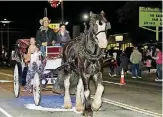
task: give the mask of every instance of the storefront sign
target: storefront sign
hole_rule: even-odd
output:
[[[115,36],[115,38],[116,42],[123,41],[123,36]]]
[[[161,10],[159,8],[155,8],[143,7],[139,7],[139,26],[162,26],[162,15],[163,17]]]

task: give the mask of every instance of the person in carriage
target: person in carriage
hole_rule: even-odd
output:
[[[36,34],[36,43],[40,48],[41,53],[42,51],[43,58],[46,54],[46,46],[48,46],[52,45],[56,42],[57,38],[57,36],[55,32],[50,28],[49,27],[50,20],[46,17],[44,17],[44,18],[40,20],[41,27],[39,29]]]
[[[32,54],[37,51],[39,50],[36,45],[36,41],[34,37],[31,37],[30,40],[30,45],[28,49],[28,53],[24,55],[24,57],[25,61],[24,59],[25,63],[28,63],[30,60],[31,53]]]
[[[30,61],[31,57],[32,54],[39,51],[39,50],[36,45],[36,41],[34,37],[31,37],[30,40],[30,44],[28,48],[27,54],[24,54],[24,60],[27,66],[28,66],[28,70],[27,75],[25,79],[26,79],[26,82],[23,90],[21,91],[29,91],[31,94],[32,91],[31,86],[32,88],[31,83],[31,79],[30,75],[31,71]]]
[[[57,43],[58,43],[62,46],[64,46],[69,40],[70,42],[70,37],[69,33],[66,29],[66,27],[64,23],[63,23],[61,24],[60,24],[59,28],[60,26],[60,28],[57,34]]]

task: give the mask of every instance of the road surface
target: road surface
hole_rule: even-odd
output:
[[[122,85],[122,86],[118,84],[119,79],[117,78],[109,78],[109,77],[106,72],[105,74],[104,72],[104,80],[105,90],[103,96],[103,104],[101,108],[98,112],[94,112],[94,117],[161,117],[162,111],[162,88],[160,84],[152,85],[145,81],[141,80],[138,82],[146,82],[146,85],[137,82],[138,80],[134,83],[134,81],[130,82],[126,82],[126,85]],[[43,94],[41,102],[41,106],[38,107],[34,106],[33,97],[32,95],[24,92],[21,92],[21,94],[19,98],[15,98],[13,94],[13,84],[12,82],[8,82],[6,81],[10,81],[14,78],[12,77],[13,73],[11,69],[8,69],[0,68],[0,117],[46,117],[44,116],[51,117],[82,117],[81,113],[77,113],[73,107],[71,110],[67,110],[63,109],[63,96],[54,94],[50,91],[43,91]],[[94,93],[94,85],[91,81],[91,91],[93,95]],[[76,97],[72,96],[72,100],[73,106],[75,103],[75,98]],[[125,79],[128,80],[130,79]]]

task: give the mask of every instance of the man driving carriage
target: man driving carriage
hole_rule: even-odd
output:
[[[37,32],[36,35],[36,42],[40,47],[40,51],[41,51],[43,56],[45,56],[46,48],[46,46],[49,46],[55,43],[57,39],[56,33],[50,28],[49,27],[50,20],[46,17],[44,17],[44,18],[40,20],[41,27],[40,28]]]

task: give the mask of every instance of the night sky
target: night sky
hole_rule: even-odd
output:
[[[14,30],[21,31],[21,33],[14,34],[12,33],[10,34],[10,38],[12,38],[13,42],[18,38],[27,38],[31,36],[35,36],[36,32],[39,28],[40,26],[39,21],[44,15],[44,8],[47,8],[48,12],[48,17],[53,20],[51,21],[54,23],[60,22],[61,18],[61,11],[60,6],[56,8],[52,8],[48,2],[47,1],[31,2],[30,1],[26,2],[6,2],[2,2],[1,0],[0,5],[0,20],[6,19],[14,21],[14,22],[10,24],[10,28],[17,28],[15,29],[11,29]],[[64,19],[70,23],[67,27],[67,28],[71,33],[72,31],[72,27],[74,24],[78,24],[82,25],[83,21],[82,20],[82,14],[84,13],[88,13],[91,11],[95,13],[100,13],[102,9],[103,10],[104,10],[106,14],[106,18],[111,22],[112,27],[111,34],[124,33],[128,32],[130,28],[126,28],[131,24],[120,24],[118,21],[118,16],[116,12],[120,8],[125,4],[125,1],[90,1],[92,2],[84,1],[77,2],[73,1],[64,1]],[[5,38],[5,33],[4,36]]]

